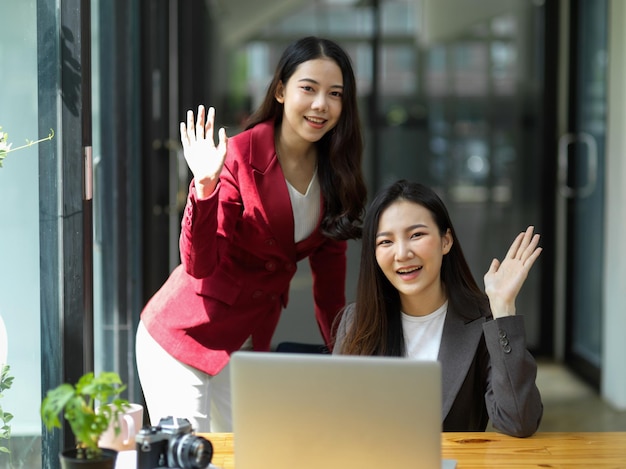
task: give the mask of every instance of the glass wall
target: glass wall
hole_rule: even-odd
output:
[[[13,414],[8,454],[0,453],[5,468],[57,468],[59,449],[75,444],[71,433],[63,431],[43,431],[39,414],[42,393],[64,381],[75,382],[79,376],[93,367],[91,304],[91,266],[88,262],[91,245],[90,180],[86,177],[90,153],[91,137],[88,37],[89,2],[71,0],[29,0],[21,2],[3,2],[0,29],[0,124],[8,135],[12,151],[7,154],[0,169],[0,221],[1,225],[0,266],[0,313],[7,328],[8,354],[7,361],[14,379],[12,387],[3,393],[2,409]]]
[[[440,4],[433,1],[423,20],[427,24],[438,24],[437,19],[452,8],[457,9],[457,16],[472,18],[467,23],[456,21],[457,29],[440,31],[432,27],[421,48],[423,60],[423,86],[418,98],[426,113],[424,125],[419,127],[425,140],[409,158],[423,160],[418,177],[437,188],[446,200],[471,267],[480,284],[492,258],[502,258],[515,235],[532,223],[541,234],[552,227],[543,225],[544,211],[550,209],[543,203],[547,160],[543,154],[543,125],[544,68],[543,10],[539,5],[528,2],[508,2],[508,8],[483,11],[479,17],[473,16],[466,2],[448,1]],[[518,311],[525,316],[530,348],[539,348],[541,325],[540,284],[540,268],[532,271],[517,304]]]
[[[41,390],[40,303],[40,274],[38,157],[39,151],[58,143],[57,138],[8,153],[0,170],[0,315],[6,326],[8,342],[7,362],[14,380],[11,388],[3,393],[0,404],[4,411],[13,414],[10,441],[0,440],[0,445],[10,448],[11,454],[0,453],[0,467],[31,468],[40,467],[41,448],[39,407]],[[0,128],[6,133],[13,149],[46,136],[38,134],[38,100],[37,25],[36,0],[25,0],[18,2],[2,2],[0,18]]]

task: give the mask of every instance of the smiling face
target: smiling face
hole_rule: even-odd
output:
[[[326,58],[320,58],[301,63],[286,83],[279,83],[275,97],[278,102],[283,104],[284,108],[281,129],[281,137],[293,143],[297,143],[299,139],[309,143],[315,143],[336,126],[342,111],[343,79],[341,69],[333,60]]]
[[[402,309],[406,314],[417,316],[427,315],[434,311],[445,302],[446,297],[441,278],[441,269],[443,258],[452,248],[452,236],[449,229],[442,237],[430,211],[421,205],[402,199],[398,199],[390,205],[381,213],[376,234],[375,256],[378,264],[387,279],[399,292]]]

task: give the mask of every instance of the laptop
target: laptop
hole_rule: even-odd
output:
[[[230,362],[235,462],[237,469],[395,469],[455,469],[455,460],[441,460],[441,371],[439,362],[418,361],[402,358],[240,351],[233,354]]]

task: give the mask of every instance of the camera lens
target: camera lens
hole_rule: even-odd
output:
[[[203,469],[208,467],[212,459],[213,449],[211,442],[204,438],[196,435],[186,434],[173,440],[170,447],[170,453],[172,457],[172,461],[179,467],[183,469]]]

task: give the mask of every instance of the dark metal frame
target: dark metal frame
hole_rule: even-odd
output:
[[[84,229],[91,224],[90,172],[87,158],[90,154],[91,141],[90,58],[90,3],[77,0],[62,0],[58,12],[54,2],[39,0],[37,4],[38,55],[46,60],[39,60],[38,86],[39,129],[46,133],[52,128],[58,136],[53,147],[40,148],[39,177],[40,209],[40,275],[41,299],[42,395],[62,382],[74,382],[85,372],[93,368],[93,314],[91,273],[91,229]],[[75,444],[67,425],[62,432],[50,432],[42,427],[42,466],[51,469],[58,468],[58,451]],[[57,98],[60,91],[62,98],[59,108]]]

